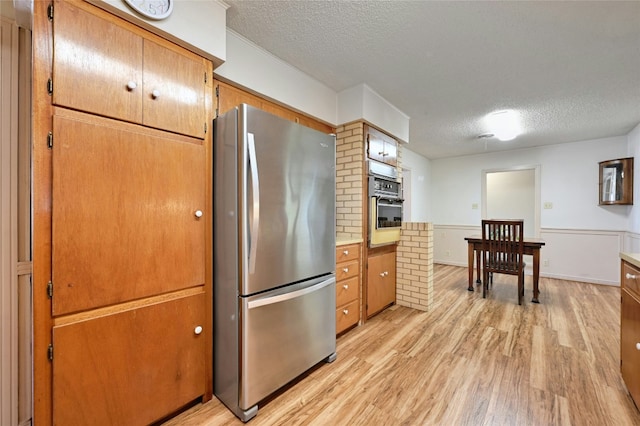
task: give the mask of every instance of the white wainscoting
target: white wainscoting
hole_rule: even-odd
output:
[[[640,234],[637,233],[627,232],[626,235],[624,247],[624,252],[635,253],[640,253]]]
[[[640,235],[622,231],[585,230],[579,229],[560,229],[542,228],[540,237],[545,243],[541,250],[540,276],[608,285],[619,286],[620,265],[619,252],[624,251],[640,252]],[[479,235],[481,231],[480,226],[434,225],[434,263],[467,266],[468,247],[464,238],[471,235]],[[527,273],[531,274],[532,261],[527,258]]]

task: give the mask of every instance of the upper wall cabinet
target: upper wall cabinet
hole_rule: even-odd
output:
[[[367,154],[369,158],[393,166],[397,166],[397,141],[391,137],[365,124],[365,130],[367,145]]]
[[[612,205],[616,204],[623,205],[629,205],[633,204],[633,193],[634,157],[604,161],[599,163],[599,205]]]
[[[88,112],[204,139],[206,122],[205,107],[206,74],[207,68],[206,60],[190,52],[161,46],[136,33],[75,7],[67,2],[55,2],[52,95],[54,104],[75,108]]]

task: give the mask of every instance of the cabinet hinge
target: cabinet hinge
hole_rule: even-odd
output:
[[[206,71],[204,74],[204,83],[206,84],[208,80]]]
[[[53,3],[50,3],[47,9],[47,14],[49,21],[53,21],[54,9]]]
[[[53,297],[53,285],[52,281],[49,281],[47,284],[47,294],[50,299]]]
[[[207,131],[207,124],[205,121],[204,126],[204,132],[206,135]]]
[[[215,91],[216,98],[217,97],[219,97],[219,86],[216,86]]]
[[[47,91],[49,95],[52,95],[53,91],[53,82],[51,78],[49,78],[47,84]]]
[[[47,145],[48,149],[52,149],[53,147],[53,136],[52,132],[49,132],[47,136]]]
[[[53,345],[51,344],[48,345],[48,351],[47,349],[48,354],[48,358],[49,360],[53,360]]]

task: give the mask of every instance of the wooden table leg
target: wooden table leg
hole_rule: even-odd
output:
[[[473,282],[473,277],[474,255],[474,244],[470,242],[468,244],[468,291],[474,291]]]
[[[478,248],[477,247],[475,251],[476,253],[476,262],[477,276],[476,283],[479,284],[482,282],[481,275],[481,257],[482,251]]]
[[[539,278],[540,264],[539,266],[540,260],[540,250],[533,250],[533,296],[532,303],[539,303],[538,296],[539,298]]]

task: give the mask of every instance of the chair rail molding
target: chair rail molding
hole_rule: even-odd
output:
[[[616,230],[540,228],[540,238],[546,242],[540,253],[540,276],[575,281],[616,286],[620,286],[619,269],[619,252],[624,251],[640,251],[640,234]],[[464,238],[471,235],[479,235],[482,228],[478,225],[462,225],[434,224],[434,263],[467,267],[467,244]],[[525,258],[527,263],[526,275],[531,275],[531,261]]]

